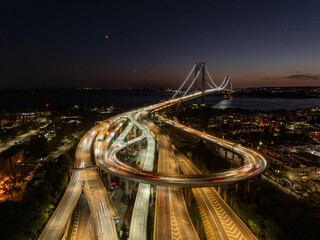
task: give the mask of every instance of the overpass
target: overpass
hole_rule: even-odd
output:
[[[192,223],[188,219],[184,198],[181,195],[180,187],[189,188],[209,187],[210,192],[213,186],[229,185],[250,179],[262,173],[266,166],[266,161],[260,154],[251,149],[239,145],[226,140],[217,138],[197,131],[170,120],[160,118],[164,123],[169,124],[230,151],[242,157],[243,161],[240,167],[220,172],[204,175],[197,171],[184,171],[184,176],[176,170],[164,169],[167,164],[172,165],[177,169],[179,165],[183,169],[181,161],[175,161],[176,155],[167,138],[150,120],[150,116],[164,109],[176,106],[182,103],[210,94],[221,91],[231,86],[231,79],[228,75],[219,87],[213,81],[204,63],[196,63],[192,71],[171,99],[161,103],[138,109],[118,115],[104,122],[100,122],[86,134],[79,144],[76,155],[76,168],[89,168],[89,169],[72,173],[72,178],[65,194],[39,239],[61,239],[76,203],[80,195],[84,180],[86,185],[94,181],[92,188],[86,187],[86,196],[89,201],[90,210],[94,217],[95,232],[98,239],[117,239],[117,234],[112,216],[111,203],[95,169],[90,169],[91,154],[92,148],[94,153],[94,159],[100,168],[110,174],[140,183],[134,207],[130,230],[130,239],[146,239],[146,231],[148,212],[148,206],[151,190],[149,185],[157,185],[156,213],[158,212],[156,219],[163,221],[169,218],[168,225],[163,226],[155,224],[154,237],[159,239],[179,237],[189,239],[197,239]],[[130,166],[117,157],[119,152],[143,141],[147,142],[147,154],[141,170]],[[211,89],[203,89],[206,81],[202,80],[202,88],[199,92],[195,85],[201,72],[203,78],[206,72],[212,84],[206,83]],[[158,172],[153,171],[153,163],[155,159],[156,141],[159,146]],[[114,125],[112,132],[106,139],[98,142],[99,136],[108,129],[110,125]],[[195,76],[186,91],[179,96],[184,86],[195,69]],[[169,214],[161,213],[161,205],[165,197]],[[138,129],[141,134],[130,139],[127,137],[130,132]],[[222,224],[222,228],[214,230],[216,237],[228,227]],[[255,239],[255,237],[244,231],[238,230],[249,239]],[[218,196],[208,192],[211,201],[217,201]],[[230,215],[230,208],[224,213],[234,219],[234,213]],[[178,211],[172,207],[176,204],[183,207]],[[182,219],[188,222],[189,228],[182,224]],[[124,121],[127,125],[125,129],[120,133]],[[196,91],[188,95],[193,86]],[[213,211],[217,214],[217,209],[209,208]],[[220,220],[215,218],[211,222]],[[87,179],[90,172],[90,181]]]

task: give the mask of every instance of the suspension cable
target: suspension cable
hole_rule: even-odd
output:
[[[181,85],[177,91],[173,96],[172,99],[176,97],[176,96],[180,91],[183,87],[191,75],[194,70],[196,66],[196,65],[195,63],[191,71],[185,80]]]
[[[221,88],[217,86],[212,79],[208,71],[207,67],[205,67],[206,72],[209,78],[212,83],[216,88]],[[213,88],[213,87],[212,86],[212,88]]]
[[[196,76],[190,85],[187,90],[183,95],[183,97],[187,94],[197,79],[203,67],[203,63],[201,66],[201,67],[198,72]]]
[[[225,79],[226,83],[225,84],[221,89],[224,89],[226,87],[230,80],[230,76],[226,76]]]
[[[206,84],[212,89],[214,89],[213,85],[212,87],[209,83]]]

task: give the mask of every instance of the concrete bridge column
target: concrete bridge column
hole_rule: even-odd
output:
[[[261,175],[260,173],[257,177],[258,187],[259,192],[261,189]]]
[[[99,171],[98,169],[100,179],[102,179],[103,174],[103,170],[99,167]]]
[[[111,175],[109,174],[107,174],[107,190],[111,189],[110,188],[111,182]]]
[[[218,193],[220,196],[221,192],[221,186],[218,186]]]
[[[185,188],[184,191],[185,189],[184,193],[185,191],[185,198],[186,204],[189,208],[191,205],[191,188]]]
[[[232,154],[232,159],[231,164],[231,168],[233,168],[234,164],[234,159],[235,155],[233,151]]]
[[[238,192],[239,184],[237,182],[235,186],[235,191]]]
[[[119,186],[122,186],[123,180],[122,178],[119,178]]]
[[[245,186],[244,191],[246,193],[250,193],[250,184],[249,180],[245,182]]]
[[[224,201],[227,201],[227,186],[225,186],[224,189]]]
[[[125,192],[126,196],[130,196],[130,184],[129,180],[124,180],[125,184]]]
[[[151,199],[151,204],[153,207],[154,203],[154,187],[152,186],[150,187]]]

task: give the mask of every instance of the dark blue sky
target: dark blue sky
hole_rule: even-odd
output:
[[[126,1],[116,0],[94,1],[22,1],[0,0],[0,87],[178,87],[197,60],[206,61],[210,72],[219,83],[225,75],[230,73],[235,87],[264,86],[279,86],[320,85],[320,1],[271,0],[265,1],[254,0],[250,1],[231,0],[219,1],[164,1]]]

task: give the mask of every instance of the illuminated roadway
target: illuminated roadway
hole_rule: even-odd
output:
[[[199,171],[197,174],[190,172],[186,175],[182,176],[176,171],[161,171],[161,164],[158,162],[158,173],[138,169],[131,167],[120,161],[117,157],[117,153],[121,150],[144,139],[146,134],[145,130],[142,136],[121,144],[121,140],[116,142],[107,153],[105,158],[101,160],[99,164],[103,169],[115,175],[136,181],[146,183],[169,186],[171,185],[188,187],[189,186],[197,187],[202,186],[226,185],[243,181],[258,175],[265,169],[266,163],[264,159],[261,155],[254,151],[236,144],[201,133],[169,120],[164,120],[167,124],[171,124],[199,137],[203,138],[221,147],[230,151],[235,152],[243,158],[243,163],[239,168],[235,168],[227,171],[204,176]],[[172,236],[172,220],[168,221],[172,216],[173,210],[171,204],[174,201],[171,195],[178,196],[183,196],[179,202],[183,202],[182,206],[185,205],[183,195],[178,193],[172,194],[172,189],[177,190],[177,188],[158,186],[157,191],[156,216],[154,238],[159,239],[170,236]],[[225,220],[224,225],[221,225],[222,220],[220,220],[220,226],[222,230],[216,229],[216,239],[232,239],[232,234],[241,239],[255,239],[252,233],[246,227],[230,208],[224,214],[227,212],[232,216],[233,222],[229,223],[230,220]],[[171,146],[166,146],[161,150],[161,138],[159,133],[150,122],[148,125],[156,134],[157,140],[159,144],[159,157],[158,159],[161,163],[162,155],[164,155],[163,159],[173,159],[165,154],[170,154]],[[178,100],[172,100],[149,107],[143,109],[139,111],[149,113],[177,103]],[[209,206],[212,207],[212,202],[217,200],[224,209],[228,206],[217,194],[213,188],[207,188],[210,190],[206,194],[211,202]],[[162,214],[162,219],[157,219],[161,214],[160,206],[164,206],[170,214],[166,213]],[[188,233],[188,231],[180,231],[181,227],[180,228],[175,225],[175,232],[178,236],[182,233]],[[183,222],[179,216],[177,221],[173,220],[174,224]],[[191,237],[185,236],[181,239],[196,239],[197,237]],[[146,223],[146,214],[139,214],[140,218],[144,218]],[[190,218],[187,211],[184,219]],[[190,98],[198,96],[200,94],[193,94]],[[135,226],[133,217],[131,227]],[[233,224],[230,231],[228,224]],[[170,166],[167,162],[163,166]],[[226,217],[220,213],[221,218]],[[234,222],[240,223],[239,227]],[[137,200],[134,207],[137,208]],[[138,199],[140,195],[138,189]],[[157,222],[162,222],[158,226]],[[186,97],[182,100],[188,100]],[[134,239],[142,239],[140,238],[131,238]],[[133,121],[131,115],[130,120]],[[240,228],[245,229],[241,231]]]
[[[105,147],[106,144],[101,144],[93,150],[101,154],[95,159],[98,165],[105,171],[114,175],[142,183],[150,189],[148,184],[167,186],[158,188],[167,189],[175,194],[169,194],[163,198],[168,200],[169,195],[171,203],[180,202],[184,202],[182,195],[179,201],[179,191],[177,187],[201,187],[227,185],[237,183],[256,176],[262,173],[266,166],[266,161],[261,155],[250,149],[230,142],[223,139],[216,138],[196,131],[169,120],[162,120],[190,133],[198,136],[239,155],[243,158],[243,163],[240,167],[220,172],[207,175],[197,174],[180,175],[177,171],[173,171],[166,169],[162,169],[162,163],[158,164],[158,172],[152,172],[152,168],[137,169],[130,166],[118,159],[117,155],[119,151],[151,137],[145,132],[151,129],[143,129],[141,135],[125,143],[117,140],[109,147]],[[57,208],[47,224],[39,239],[60,239],[67,225],[69,219],[79,198],[82,188],[84,188],[93,218],[97,239],[117,239],[117,234],[115,228],[110,200],[95,170],[87,170],[73,173],[71,180],[65,193]],[[104,128],[106,123],[102,123],[91,129],[84,137],[79,144],[76,154],[76,167],[83,168],[91,165],[91,148],[92,142],[100,130]],[[201,91],[187,96],[157,104],[136,110],[143,117],[169,107],[173,107],[177,104],[202,96]],[[161,160],[160,153],[164,155],[163,159],[167,159],[165,154],[171,154],[172,150],[171,146],[165,145],[164,150],[159,151],[159,157]],[[183,210],[178,219],[180,225],[183,219],[188,220],[189,214],[184,215]],[[160,192],[157,189],[157,199],[161,199],[158,195],[167,194],[167,190]],[[206,95],[219,90],[212,89],[204,91]],[[172,203],[166,206],[172,209],[169,212],[179,211],[173,208]],[[132,120],[129,114],[125,113],[120,116]],[[146,223],[146,219],[140,220],[146,216],[143,213],[139,221]],[[159,207],[161,203],[157,200],[157,206]],[[193,234],[187,231],[182,234]],[[149,198],[150,193],[146,193],[146,197]],[[115,121],[117,116],[111,119]],[[145,128],[145,126],[140,126],[140,128]],[[178,227],[178,229],[183,229],[183,227]],[[171,229],[173,227],[171,220]],[[117,130],[112,133],[116,134]]]
[[[66,230],[67,224],[77,203],[83,188],[92,214],[97,239],[118,239],[113,219],[112,211],[110,205],[109,198],[103,185],[100,180],[96,170],[87,170],[85,171],[75,171],[72,175],[70,182],[63,197],[60,202],[55,211],[49,220],[39,238],[40,239],[61,239]],[[93,128],[83,137],[78,146],[76,152],[76,159],[75,168],[81,168],[92,165],[90,152],[92,143],[98,131],[106,127],[106,123],[97,125]]]
[[[194,227],[184,200],[182,189],[177,187],[157,186],[156,193],[156,202],[154,226],[154,235],[153,239],[199,239],[198,235]],[[171,148],[171,143],[167,135],[166,135],[156,126],[151,122],[148,127],[156,134],[159,147],[158,168],[158,172],[168,174],[172,173],[175,174],[179,174],[179,167],[171,151],[167,151]]]
[[[205,232],[208,240],[215,239],[219,240],[232,239],[244,240],[247,239],[257,239],[248,228],[239,218],[235,213],[228,205],[220,196],[216,191],[214,187],[207,187],[205,188],[192,188],[192,191],[195,197],[200,210],[200,213],[204,227]],[[179,163],[180,167],[184,174],[201,174],[201,171],[184,155],[175,149],[174,153]]]

